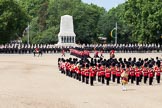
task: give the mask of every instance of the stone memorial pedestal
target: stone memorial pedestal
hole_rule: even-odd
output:
[[[74,32],[73,17],[69,15],[63,15],[65,16],[61,16],[60,29],[60,31],[58,35],[58,43],[55,45],[60,46],[76,46],[75,40],[76,34]]]

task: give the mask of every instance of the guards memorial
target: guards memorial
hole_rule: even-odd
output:
[[[73,17],[69,15],[63,15],[65,16],[61,16],[60,29],[60,31],[58,35],[58,41],[57,45],[62,46],[76,46],[75,40],[76,34],[74,32]]]

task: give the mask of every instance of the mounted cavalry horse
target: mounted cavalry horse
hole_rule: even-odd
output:
[[[115,50],[114,49],[110,51],[110,58],[115,58]]]
[[[34,57],[35,57],[37,53],[39,58],[40,54],[42,56],[43,52],[42,54],[42,51],[37,48],[35,48],[33,52],[34,53]]]

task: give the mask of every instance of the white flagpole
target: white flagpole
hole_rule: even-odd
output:
[[[116,31],[115,40],[115,45],[117,45],[117,21],[116,23],[116,29],[115,27]]]
[[[30,34],[29,29],[30,31],[29,22],[28,24],[28,46],[29,44],[29,32]]]

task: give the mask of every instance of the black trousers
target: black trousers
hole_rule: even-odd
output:
[[[147,76],[144,76],[144,82],[146,85],[147,80]]]
[[[140,83],[142,81],[143,75],[140,75]]]
[[[149,85],[152,85],[153,79],[153,77],[149,77]]]
[[[70,77],[72,77],[72,72],[70,70]]]
[[[86,76],[82,75],[82,82],[85,82],[85,77]]]
[[[90,78],[90,85],[93,86],[93,82],[94,78],[92,75]]]
[[[139,85],[140,77],[136,77],[136,85]]]
[[[156,76],[157,82],[158,83],[160,83],[160,76]]]
[[[131,82],[133,85],[135,77],[135,76],[131,76]]]
[[[66,76],[68,76],[68,70],[66,70]]]
[[[130,74],[129,76],[128,74],[128,83],[131,78]]]
[[[93,79],[94,79],[95,82],[96,80],[96,74]]]
[[[105,78],[104,75],[101,76],[102,84],[106,83],[105,82]]]
[[[78,74],[78,80],[81,81],[81,74]]]
[[[115,82],[116,75],[113,74],[112,77],[112,81]]]
[[[101,82],[101,76],[98,76],[98,82]]]
[[[117,84],[120,84],[120,76],[117,76]]]
[[[89,76],[86,76],[86,84],[89,84]]]
[[[106,84],[109,85],[110,78],[106,78]]]

